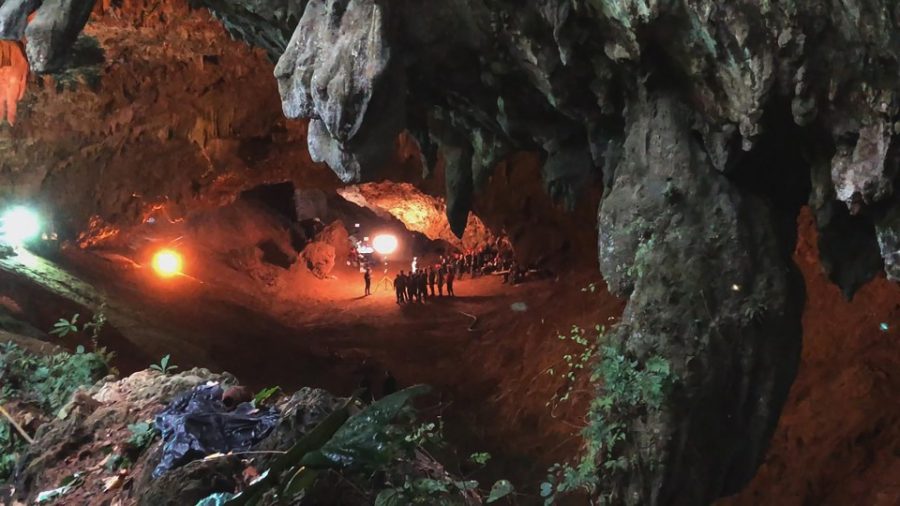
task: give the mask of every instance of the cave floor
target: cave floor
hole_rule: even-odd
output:
[[[497,471],[517,480],[536,480],[557,455],[577,444],[577,425],[560,425],[545,406],[559,381],[542,373],[564,354],[555,335],[573,325],[612,320],[621,310],[621,302],[610,299],[599,306],[590,304],[580,289],[588,282],[581,279],[540,279],[513,286],[505,285],[497,275],[457,281],[455,298],[435,298],[425,304],[396,304],[393,291],[379,286],[381,273],[373,273],[373,296],[363,297],[362,275],[348,268],[336,269],[333,279],[320,280],[301,270],[284,271],[273,283],[261,283],[217,261],[209,261],[190,275],[164,281],[131,262],[113,255],[98,255],[73,248],[63,250],[55,262],[27,254],[0,260],[0,280],[36,329],[49,329],[56,320],[80,312],[86,315],[105,301],[109,325],[100,342],[117,353],[116,365],[124,375],[145,368],[168,353],[180,368],[199,367],[231,372],[249,386],[259,388],[277,385],[290,392],[302,386],[322,387],[341,395],[351,394],[366,377],[378,395],[386,370],[391,372],[401,387],[424,382],[435,388],[434,411],[445,417],[449,437],[471,444],[471,450],[489,450],[506,463]],[[61,341],[69,347],[88,344],[87,338],[68,336]],[[516,303],[525,303],[525,312],[511,308]],[[567,412],[578,413],[581,407],[574,403]],[[496,424],[498,417],[510,419],[513,423]],[[395,268],[409,268],[405,262]]]

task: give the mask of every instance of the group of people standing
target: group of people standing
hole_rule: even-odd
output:
[[[428,297],[444,296],[444,288],[446,284],[447,296],[455,296],[453,287],[456,275],[453,269],[448,269],[443,265],[438,268],[431,267],[408,274],[401,270],[394,280],[394,286],[398,304],[414,302],[425,302]]]

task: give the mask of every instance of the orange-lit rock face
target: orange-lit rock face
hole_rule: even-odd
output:
[[[126,230],[144,221],[154,208],[175,221],[198,207],[223,205],[233,201],[241,190],[266,182],[293,180],[307,187],[328,188],[338,180],[326,167],[312,164],[305,149],[305,122],[288,122],[283,118],[271,63],[263,53],[231,38],[206,10],[189,10],[184,2],[167,2],[146,11],[139,0],[96,11],[84,32],[104,52],[104,61],[94,66],[75,68],[63,75],[34,77],[16,114],[16,127],[0,130],[0,199],[26,199],[48,209],[67,239],[76,239],[81,231],[93,232],[81,237],[86,245],[115,239],[102,230]],[[4,62],[23,64],[20,45],[4,43]],[[3,67],[3,83],[25,83],[9,78],[14,66]],[[22,92],[21,87],[5,87],[6,97],[17,98]]]
[[[897,402],[897,393],[900,388],[900,289],[882,277],[868,283],[849,302],[843,298],[838,287],[828,280],[818,260],[819,254],[812,213],[806,208],[799,218],[800,234],[794,259],[802,271],[806,282],[807,302],[803,318],[804,336],[802,362],[764,463],[750,485],[737,496],[720,502],[719,506],[749,506],[772,504],[795,506],[816,504],[843,505],[847,504],[884,505],[900,504],[900,460],[900,406]]]
[[[0,41],[0,119],[5,119],[11,125],[15,125],[18,103],[24,97],[29,71],[28,63],[22,44],[16,41]]]
[[[476,215],[470,214],[466,230],[462,239],[457,238],[451,230],[446,215],[446,204],[443,199],[425,194],[409,183],[386,182],[361,184],[339,189],[338,193],[347,200],[381,214],[387,213],[403,223],[410,230],[421,233],[433,240],[441,239],[464,249],[476,248],[492,240],[493,235]]]

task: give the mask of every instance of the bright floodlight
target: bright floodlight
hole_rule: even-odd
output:
[[[376,252],[383,255],[387,255],[392,253],[398,248],[398,240],[394,235],[383,234],[374,237],[372,244],[373,247]]]
[[[169,278],[177,275],[181,273],[183,262],[181,255],[173,250],[165,249],[157,252],[153,257],[152,262],[152,266],[157,275],[164,278]]]
[[[17,206],[12,208],[4,213],[0,219],[0,241],[13,245],[20,245],[38,237],[40,233],[40,220],[37,214],[33,211],[21,206]]]

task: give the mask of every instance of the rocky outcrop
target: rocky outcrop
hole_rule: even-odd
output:
[[[62,68],[71,49],[88,20],[96,0],[45,0],[37,10],[34,17],[28,24],[25,30],[26,50],[31,69],[38,73],[55,71]]]
[[[317,278],[325,278],[331,273],[335,266],[336,258],[336,254],[334,246],[324,242],[315,241],[306,245],[300,256],[304,266],[312,272]]]
[[[401,126],[412,132],[427,156],[439,145],[447,170],[448,210],[455,231],[463,230],[472,194],[489,175],[495,162],[514,149],[535,148],[545,152],[544,179],[551,193],[570,203],[608,155],[608,141],[622,135],[623,106],[631,88],[649,76],[657,77],[702,115],[699,133],[715,167],[727,173],[741,151],[750,151],[765,132],[761,119],[766,109],[788,103],[794,123],[823,131],[814,148],[834,151],[826,185],[854,216],[891,197],[896,164],[889,156],[898,104],[895,96],[898,52],[894,34],[898,20],[890,1],[866,0],[836,4],[826,0],[808,0],[788,5],[726,3],[699,0],[672,2],[581,3],[558,0],[520,5],[502,1],[480,3],[430,2],[426,8],[413,2],[392,3],[390,10],[377,1],[310,1],[277,70],[286,114],[314,118],[309,146],[347,182],[376,177],[373,149],[391,150],[391,142],[368,143],[367,129],[394,130],[394,118],[406,114]],[[370,105],[402,93],[388,83],[403,80],[411,82],[404,104],[394,107],[389,121]],[[402,60],[405,79],[387,69]],[[873,230],[873,218],[865,218],[865,228]]]
[[[57,419],[43,425],[35,436],[35,441],[20,458],[16,475],[16,494],[31,505],[40,491],[53,489],[74,473],[79,473],[88,484],[77,488],[65,497],[64,501],[69,504],[111,503],[118,494],[129,493],[121,485],[115,486],[103,485],[116,478],[115,466],[107,466],[114,452],[119,451],[131,435],[128,425],[148,420],[176,395],[209,381],[235,383],[234,377],[228,374],[216,374],[204,369],[194,369],[175,375],[166,375],[151,371],[141,371],[121,380],[104,382],[86,390],[78,390]],[[146,469],[147,475],[156,462],[150,462],[151,452],[146,452],[136,463],[132,473],[137,477]]]
[[[431,240],[442,240],[464,249],[476,249],[494,240],[494,236],[479,218],[473,214],[468,215],[465,232],[460,238],[453,233],[447,218],[447,205],[441,198],[429,195],[409,183],[399,183],[388,181],[352,185],[338,189],[338,194],[350,202],[373,211],[378,215],[388,215],[400,221],[409,230],[422,233]]]
[[[889,0],[806,0],[779,5],[704,0],[607,2],[531,1],[522,4],[505,0],[472,3],[443,0],[428,3],[369,0],[295,0],[286,4],[267,1],[197,0],[221,18],[230,31],[280,57],[276,72],[286,116],[311,118],[307,141],[313,160],[325,161],[346,182],[374,179],[392,151],[395,138],[404,128],[417,140],[429,170],[437,161],[438,147],[446,167],[448,212],[452,229],[462,235],[475,191],[488,179],[495,163],[516,149],[538,149],[545,154],[543,176],[549,192],[570,205],[609,156],[609,141],[623,136],[623,105],[636,84],[649,77],[661,78],[703,117],[698,131],[716,168],[727,173],[739,152],[751,150],[765,132],[762,113],[774,107],[789,108],[793,123],[822,133],[809,148],[831,153],[826,178],[816,178],[821,194],[832,194],[825,202],[815,202],[824,227],[844,225],[822,206],[840,201],[867,233],[858,235],[869,252],[877,240],[890,276],[895,277],[892,221],[888,216],[898,164],[891,148],[896,133],[898,48],[896,34],[900,14]],[[36,72],[55,69],[85,23],[92,2],[61,0],[43,3],[27,30],[29,61]],[[827,242],[830,232],[822,230],[824,264],[836,266],[835,279],[850,292],[860,281],[845,264],[844,252]],[[26,3],[6,2],[4,11],[11,35],[18,33]],[[872,268],[862,268],[857,276],[870,276]]]
[[[9,0],[4,2],[0,7],[0,39],[18,41],[24,37],[28,16],[40,5],[40,0]]]
[[[691,129],[692,113],[671,96],[652,94],[630,104],[623,154],[599,213],[601,268],[612,293],[630,298],[620,325],[614,331],[614,342],[621,342],[628,354],[641,361],[658,354],[667,359],[680,385],[667,399],[662,410],[625,422],[634,438],[625,453],[634,470],[627,480],[609,485],[621,503],[639,505],[706,504],[721,496],[733,494],[752,478],[763,457],[799,362],[803,281],[789,262],[793,243],[778,237],[769,208],[758,199],[742,195],[737,187],[718,171]]]
[[[374,0],[351,0],[347,2],[313,2],[308,4],[289,44],[275,69],[285,115],[289,118],[309,118],[308,148],[314,161],[326,162],[344,182],[353,182],[372,177],[374,170],[387,161],[392,151],[386,147],[391,146],[402,129],[402,90],[398,72],[391,67],[390,16],[385,2]]]

